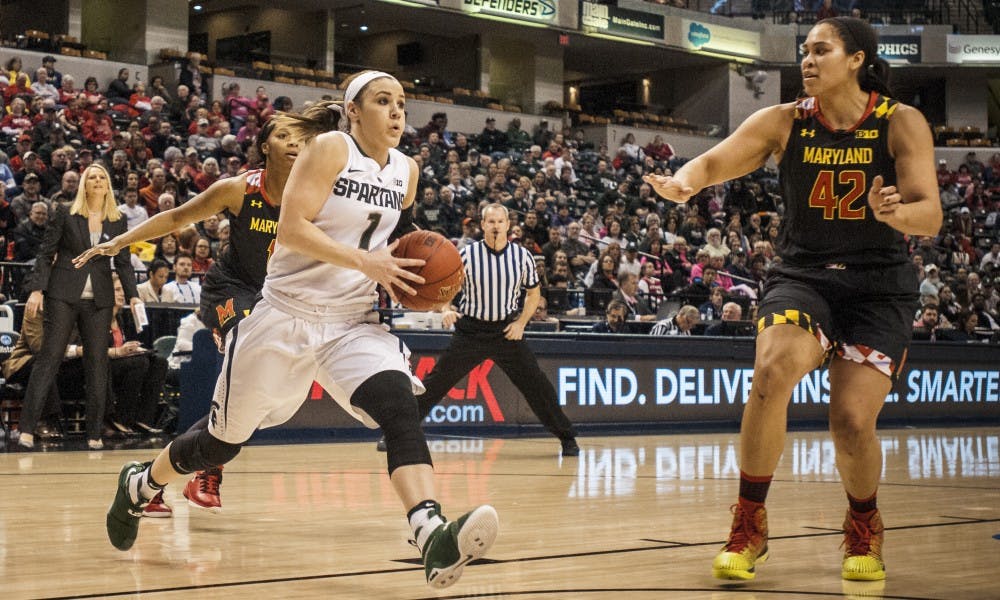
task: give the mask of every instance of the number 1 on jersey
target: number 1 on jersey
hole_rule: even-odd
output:
[[[362,234],[359,244],[359,248],[368,251],[371,239],[381,220],[383,214],[375,212],[371,212],[368,216],[369,225]]]

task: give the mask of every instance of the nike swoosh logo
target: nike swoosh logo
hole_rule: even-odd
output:
[[[362,172],[365,170],[361,169],[350,169],[349,167],[348,172],[349,173],[353,173]]]

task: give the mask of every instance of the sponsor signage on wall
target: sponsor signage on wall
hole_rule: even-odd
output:
[[[947,62],[952,63],[1000,63],[1000,36],[996,35],[947,35]]]
[[[631,423],[738,422],[753,382],[752,359],[652,356],[609,358],[598,356],[549,356],[539,353],[540,366],[555,388],[561,406],[572,421],[580,423]],[[1000,368],[995,364],[957,364],[911,358],[885,402],[880,417],[902,421],[926,419],[994,419],[1000,410]],[[491,359],[479,364],[444,397],[427,418],[424,426],[496,427],[538,423],[514,384]],[[793,390],[788,415],[790,421],[819,421],[827,419],[830,397],[829,375],[827,369],[817,369],[805,376]],[[323,402],[306,402],[288,427],[354,427],[360,425],[320,393],[312,398]],[[414,373],[423,379],[437,361],[438,353],[414,351],[412,362]]]
[[[684,48],[701,51],[710,51],[758,58],[760,55],[760,34],[756,32],[685,19],[681,19]]]
[[[664,16],[581,0],[580,5],[580,28],[586,32],[594,31],[603,33],[648,39],[662,42],[664,38]]]
[[[922,50],[921,36],[885,35],[879,35],[878,56],[892,63],[920,63]],[[802,56],[801,47],[807,36],[796,36],[796,59],[801,62]]]
[[[466,12],[477,12],[515,18],[525,18],[540,21],[553,21],[557,18],[558,5],[557,0],[462,0],[462,10]]]

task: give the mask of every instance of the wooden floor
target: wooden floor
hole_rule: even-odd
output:
[[[105,537],[104,518],[122,462],[152,458],[154,450],[0,452],[0,596],[6,599],[123,597],[164,598],[324,598],[377,600],[395,598],[641,599],[896,598],[919,599],[1000,599],[1000,428],[884,430],[880,433],[886,458],[880,505],[886,524],[887,582],[846,586],[840,577],[840,529],[846,505],[833,460],[833,448],[825,432],[791,433],[769,497],[771,560],[760,568],[756,582],[730,585],[711,578],[710,564],[728,530],[738,477],[735,433],[581,438],[582,456],[560,460],[552,438],[432,440],[442,505],[452,518],[479,503],[492,503],[500,514],[501,533],[486,562],[470,565],[457,585],[438,593],[426,586],[401,508],[384,474],[384,457],[369,443],[250,446],[226,469],[223,487],[224,512],[216,516],[188,508],[178,488],[167,492],[173,519],[143,519],[137,544],[128,552],[115,551]]]

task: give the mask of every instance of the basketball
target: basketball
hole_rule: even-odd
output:
[[[421,267],[409,267],[408,270],[424,278],[426,283],[419,285],[409,281],[410,286],[415,289],[416,294],[410,296],[394,285],[393,290],[396,297],[406,308],[423,311],[436,309],[453,299],[460,289],[464,279],[464,271],[459,252],[451,242],[441,235],[430,231],[421,230],[409,233],[400,238],[398,244],[393,253],[395,257],[421,259],[427,262]]]

